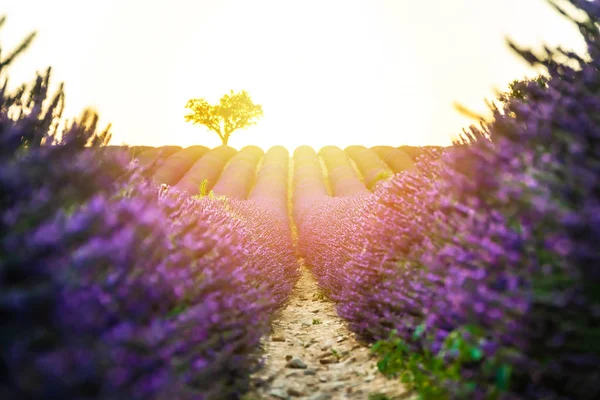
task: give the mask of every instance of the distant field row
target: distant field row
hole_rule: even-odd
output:
[[[436,146],[417,147],[411,146],[392,147],[388,146],[379,146],[368,148],[361,146],[350,146],[344,149],[329,145],[316,152],[313,148],[306,146],[298,147],[291,156],[285,147],[275,146],[265,152],[256,146],[248,146],[238,151],[228,146],[222,146],[211,149],[203,146],[193,146],[185,148],[177,146],[149,147],[145,146],[108,146],[107,152],[124,152],[137,159],[141,165],[147,165],[156,160],[153,172],[155,181],[197,194],[203,181],[207,181],[207,190],[212,190],[215,195],[225,195],[232,198],[253,199],[266,196],[275,201],[287,202],[287,187],[291,182],[296,191],[305,185],[316,186],[323,195],[337,197],[370,192],[377,181],[414,167],[415,160],[428,148],[440,148]],[[289,175],[290,167],[294,174]],[[310,193],[316,193],[313,187]]]

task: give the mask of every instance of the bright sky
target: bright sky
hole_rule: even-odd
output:
[[[182,145],[202,144],[211,148],[220,144],[218,136],[202,126],[184,122],[186,100],[205,96],[212,104],[231,89],[248,91],[255,102],[263,105],[264,118],[248,129],[234,132],[229,144],[237,149],[252,144],[266,149],[274,145],[284,145],[290,150],[305,144],[317,149],[326,145],[403,145],[447,144],[472,122],[458,113],[451,105],[455,100],[480,113],[487,109],[483,99],[493,97],[493,88],[504,89],[511,80],[535,73],[509,49],[504,40],[507,35],[522,45],[539,47],[543,42],[583,52],[584,44],[575,27],[549,7],[544,0],[197,0],[144,1],[140,0],[3,0],[0,10],[8,19],[0,34],[0,45],[8,52],[30,32],[37,29],[38,36],[29,50],[9,70],[12,86],[32,79],[36,70],[54,67],[54,82],[66,82],[66,116],[73,117],[86,106],[96,107],[103,123],[113,122],[113,144]]]

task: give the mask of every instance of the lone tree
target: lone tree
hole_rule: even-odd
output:
[[[194,124],[199,124],[204,125],[211,130],[217,133],[221,139],[223,145],[227,145],[230,136],[233,131],[241,128],[243,129],[256,123],[256,119],[263,116],[262,105],[254,104],[246,90],[236,94],[232,89],[229,94],[226,94],[222,97],[217,105],[211,105],[203,98],[189,100],[185,108],[189,109],[193,112],[185,116],[186,123],[190,121]]]

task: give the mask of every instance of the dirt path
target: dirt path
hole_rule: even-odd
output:
[[[319,295],[317,284],[307,269],[303,267],[302,275],[291,296],[288,305],[275,316],[271,335],[263,338],[266,363],[263,369],[253,376],[254,389],[243,398],[247,400],[260,399],[308,399],[312,400],[359,399],[369,399],[369,395],[384,394],[390,399],[406,399],[410,396],[397,380],[389,380],[377,371],[376,359],[370,356],[369,348],[356,340],[353,333],[348,330],[345,322],[336,314],[333,303]],[[383,399],[387,398],[371,396],[372,399]]]

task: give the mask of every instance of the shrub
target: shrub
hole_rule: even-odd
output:
[[[259,216],[241,206],[231,207],[224,199],[207,197],[195,198],[152,183],[148,176],[153,166],[143,170],[123,159],[85,146],[97,147],[109,141],[108,130],[96,133],[97,116],[88,112],[58,135],[62,90],[47,103],[49,73],[13,95],[0,90],[0,313],[4,319],[0,345],[0,398],[166,399],[232,399],[248,389],[248,375],[259,366],[257,351],[260,337],[267,331],[270,313],[292,288],[278,268],[294,271],[288,255],[291,245],[278,228],[271,230],[268,211]],[[277,285],[261,284],[263,270],[283,278]],[[276,232],[278,241],[272,241],[268,232]],[[273,254],[282,254],[284,262],[275,258]]]
[[[395,331],[396,337],[375,346],[383,357],[380,367],[387,372],[397,372],[425,398],[507,398],[592,399],[600,396],[600,349],[597,345],[600,303],[598,293],[600,251],[593,245],[599,243],[600,187],[600,146],[598,133],[600,109],[599,31],[600,7],[594,2],[573,1],[589,18],[577,23],[588,44],[589,60],[565,51],[548,50],[544,58],[516,49],[531,63],[545,66],[549,74],[543,85],[536,81],[519,83],[519,95],[493,107],[494,121],[464,133],[463,138],[434,163],[420,158],[419,173],[398,175],[380,186],[371,198],[364,201],[361,213],[351,215],[361,231],[343,238],[350,243],[358,241],[365,246],[352,245],[335,259],[350,258],[347,262],[331,266],[342,279],[338,311],[349,319],[354,329],[374,340]],[[557,53],[570,58],[569,66],[557,62]],[[349,220],[336,222],[336,226],[350,226]],[[314,245],[314,249],[324,257],[324,248]],[[329,235],[340,234],[334,226]],[[325,218],[315,222],[326,226]]]

